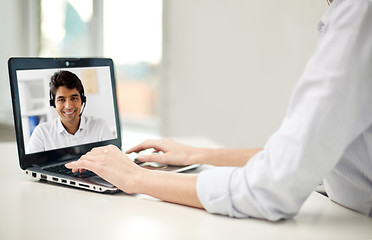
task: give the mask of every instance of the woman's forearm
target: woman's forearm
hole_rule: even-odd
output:
[[[252,149],[218,149],[200,148],[195,156],[196,160],[193,160],[198,163],[207,164],[218,166],[244,166],[248,161],[252,157],[258,152],[262,150],[262,148]]]

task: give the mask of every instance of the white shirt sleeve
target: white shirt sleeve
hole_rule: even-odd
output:
[[[208,212],[238,217],[253,217],[266,219],[274,221],[283,218],[293,217],[299,210],[303,203],[311,192],[325,176],[330,173],[342,156],[346,148],[372,124],[372,39],[372,2],[368,0],[335,0],[323,18],[319,29],[320,39],[316,50],[306,67],[292,98],[287,114],[280,127],[270,138],[262,151],[257,154],[243,167],[239,168],[223,167],[201,172],[197,182],[197,193],[202,204]]]

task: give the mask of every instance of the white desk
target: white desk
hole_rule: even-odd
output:
[[[90,239],[178,239],[270,239],[351,239],[372,240],[372,219],[342,207],[319,194],[314,192],[305,203],[300,212],[294,219],[275,223],[252,219],[237,219],[209,214],[203,210],[162,202],[149,197],[139,196],[130,196],[123,193],[113,194],[101,194],[48,183],[36,182],[22,172],[19,167],[16,147],[15,143],[0,143],[1,158],[0,177],[0,239]]]

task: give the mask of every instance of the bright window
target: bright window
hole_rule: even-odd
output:
[[[106,0],[102,1],[96,0],[41,0],[40,46],[39,55],[50,57],[79,57],[102,56],[114,59],[116,73],[119,108],[121,115],[128,119],[134,119],[138,122],[150,122],[156,118],[156,109],[157,105],[156,88],[159,78],[159,66],[161,62],[162,44],[162,0]]]
[[[113,58],[116,65],[116,71],[118,82],[119,102],[120,112],[124,113],[128,117],[143,118],[156,115],[156,85],[159,80],[159,65],[161,60],[162,46],[162,0],[123,0],[119,1],[115,0],[105,0],[103,3],[103,51],[105,56]]]

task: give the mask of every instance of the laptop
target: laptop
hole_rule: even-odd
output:
[[[119,191],[115,186],[89,171],[82,173],[74,173],[63,166],[68,162],[75,161],[95,147],[103,146],[111,144],[121,149],[121,133],[116,91],[114,68],[112,59],[104,58],[39,58],[18,57],[9,59],[8,63],[14,120],[19,160],[20,167],[30,176],[35,179],[62,184],[98,192],[113,193]],[[65,139],[64,135],[68,134],[62,126],[61,121],[62,116],[58,113],[49,84],[52,76],[60,72],[71,74],[79,78],[83,86],[80,113],[81,118],[79,128],[76,133]],[[131,153],[130,158],[145,168],[175,172],[187,171],[198,167],[198,165],[184,166],[167,166],[155,163],[140,163],[135,160],[135,155]],[[87,121],[100,123],[92,130],[99,133],[90,137],[85,127],[91,125],[82,126],[82,122]]]

